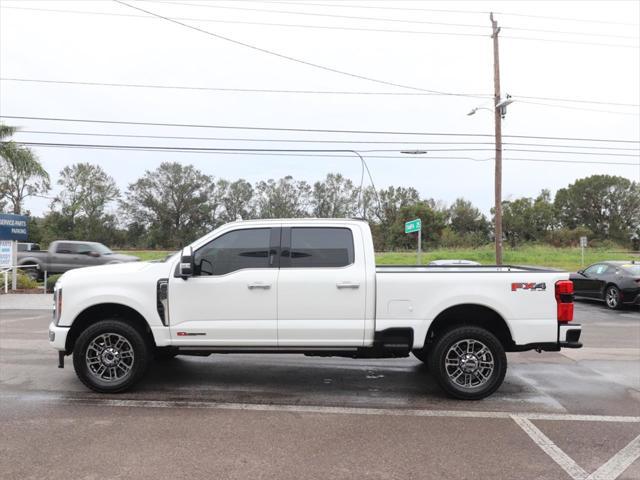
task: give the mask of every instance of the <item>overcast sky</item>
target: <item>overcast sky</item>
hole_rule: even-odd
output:
[[[503,94],[514,95],[502,128],[505,135],[631,140],[637,143],[614,143],[505,137],[504,141],[557,146],[506,146],[505,158],[601,162],[610,164],[504,161],[504,199],[537,195],[542,188],[557,189],[591,174],[613,174],[639,181],[640,99],[640,2],[504,2],[338,1],[324,0],[282,2],[181,0],[169,3],[124,0],[131,4],[167,17],[190,19],[181,22],[254,46],[313,63],[385,81],[435,91],[491,95],[493,91],[492,42],[487,11],[495,11],[501,30],[500,50]],[[337,74],[247,48],[143,13],[111,1],[0,1],[0,77],[7,78],[222,88],[414,93],[418,92]],[[492,105],[486,98],[434,95],[364,95],[236,92],[33,83],[4,80],[0,82],[0,115],[188,124],[410,132],[493,134],[493,115],[488,109],[466,116],[473,107]],[[29,131],[257,139],[393,141],[407,144],[340,144],[158,139],[18,133],[14,140],[36,142],[236,148],[355,148],[366,156],[377,187],[397,185],[417,187],[422,196],[450,202],[463,195],[488,213],[493,203],[493,154],[491,144],[465,145],[459,142],[491,142],[493,137],[470,137],[292,132],[150,126],[1,119]],[[62,166],[77,162],[99,163],[125,191],[128,184],[163,161],[191,163],[206,173],[229,179],[244,178],[252,182],[289,175],[312,182],[337,171],[360,183],[360,165],[357,158],[230,155],[211,153],[152,152],[34,147],[55,181]],[[427,156],[381,159],[374,156],[398,154],[366,151],[408,149],[428,149]],[[29,199],[25,207],[40,215],[48,208],[48,199]],[[573,103],[523,97],[579,99],[606,103]],[[355,28],[360,30],[313,28],[308,26]],[[542,150],[546,152],[511,151],[507,148]],[[463,148],[487,150],[437,152]],[[106,12],[111,16],[72,12]],[[393,30],[397,32],[366,31],[362,29]],[[441,157],[470,157],[482,161]],[[532,41],[509,37],[536,37]]]

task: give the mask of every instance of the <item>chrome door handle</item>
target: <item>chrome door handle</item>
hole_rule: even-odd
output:
[[[336,285],[338,289],[342,289],[346,288],[357,289],[360,287],[360,283],[348,282],[337,282]]]
[[[250,290],[253,289],[269,289],[271,288],[271,284],[268,284],[260,282],[253,282],[255,283],[250,283],[247,285]]]

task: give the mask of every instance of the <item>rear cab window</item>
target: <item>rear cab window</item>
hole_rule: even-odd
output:
[[[354,263],[354,248],[353,235],[351,229],[342,227],[293,227],[283,230],[283,234],[281,268],[332,268],[345,267]]]
[[[76,252],[75,246],[74,244],[61,242],[56,245],[56,249],[55,253],[62,254],[72,254]]]

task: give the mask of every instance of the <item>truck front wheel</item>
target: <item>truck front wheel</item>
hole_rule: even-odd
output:
[[[90,326],[80,334],[75,343],[73,354],[73,362],[75,371],[79,379],[89,388],[100,393],[112,393],[121,392],[129,388],[141,378],[145,371],[149,360],[149,349],[145,340],[141,333],[129,324],[117,319],[110,319],[100,321]]]
[[[467,400],[477,400],[487,397],[500,387],[506,374],[507,362],[505,351],[499,340],[490,332],[482,328],[474,326],[460,326],[447,331],[438,339],[430,350],[429,363],[429,368],[444,391],[455,398]]]

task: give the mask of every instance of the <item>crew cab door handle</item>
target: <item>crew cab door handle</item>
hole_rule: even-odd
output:
[[[335,284],[338,289],[352,288],[350,289],[357,289],[361,286],[360,285],[359,283],[349,282],[339,282]]]
[[[271,284],[264,283],[260,282],[252,282],[254,283],[249,283],[247,286],[250,290],[255,289],[269,289],[271,288]]]

